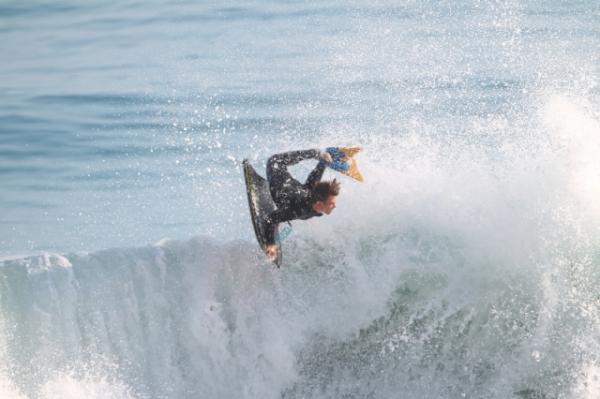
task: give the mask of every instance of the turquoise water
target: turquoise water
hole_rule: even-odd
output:
[[[0,14],[2,23],[1,120],[2,223],[0,253],[7,255],[45,251],[88,251],[117,246],[142,245],[167,237],[183,239],[197,234],[250,239],[239,188],[239,160],[251,156],[261,163],[271,152],[333,144],[360,144],[385,146],[385,135],[401,137],[413,131],[433,135],[441,141],[472,135],[472,124],[483,123],[482,130],[493,130],[487,120],[533,114],[545,89],[595,97],[598,34],[597,7],[584,1],[568,7],[544,3],[410,2],[400,6],[392,3],[236,3],[226,5],[190,2],[167,4],[77,2],[4,2]],[[475,140],[500,140],[483,133]],[[502,135],[514,135],[511,128]]]
[[[334,2],[100,2],[1,2],[0,17],[0,207],[0,397],[15,398],[342,398],[600,398],[600,296],[600,233],[600,115],[599,88],[600,8],[593,2],[480,1]],[[246,157],[261,171],[270,153],[339,145],[362,145],[358,160],[365,183],[343,179],[337,210],[329,217],[295,223],[285,242],[284,268],[277,272],[259,255],[249,220],[240,162]],[[308,162],[293,169],[301,177],[313,166]]]

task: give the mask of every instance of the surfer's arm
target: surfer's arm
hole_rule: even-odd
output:
[[[275,245],[276,243],[275,236],[275,232],[277,228],[278,224],[286,220],[285,217],[285,213],[279,209],[272,212],[269,216],[265,231],[265,241],[266,245]]]
[[[266,227],[265,232],[265,242],[266,246],[275,245],[275,229],[277,228],[277,224],[275,223],[270,222]]]
[[[277,209],[270,213],[266,224],[265,235],[265,243],[268,245],[272,245],[276,244],[276,232],[279,224],[285,222],[297,219],[301,216],[303,210],[297,206],[299,205],[293,205],[286,208],[281,208]]]

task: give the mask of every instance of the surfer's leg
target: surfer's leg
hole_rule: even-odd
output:
[[[282,154],[277,154],[270,157],[267,162],[266,173],[272,195],[274,191],[279,191],[292,177],[287,169],[287,165],[280,156]]]
[[[312,189],[316,183],[318,183],[321,179],[323,175],[325,168],[325,163],[320,161],[317,165],[311,172],[308,176],[304,185],[306,187]]]
[[[310,150],[306,150],[292,151],[273,155],[269,160],[273,160],[279,164],[287,166],[292,165],[304,160],[309,159],[319,159],[320,155],[320,151],[317,149],[312,149]]]
[[[319,150],[302,150],[300,151],[295,151],[277,154],[270,157],[267,163],[267,178],[271,187],[281,187],[294,178],[288,173],[287,166],[293,165],[303,160],[310,159],[319,159]]]

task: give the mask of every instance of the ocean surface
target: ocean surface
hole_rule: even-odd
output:
[[[600,7],[597,1],[229,1],[2,1],[0,8],[0,399],[306,398],[495,399],[599,399],[600,393]],[[289,150],[353,145],[364,149],[357,157],[364,184],[327,171],[325,178],[339,177],[343,188],[333,215],[295,223],[285,242],[283,269],[277,270],[260,255],[250,222],[240,165],[245,157],[262,173],[268,155]],[[307,161],[291,169],[302,179],[315,163]]]

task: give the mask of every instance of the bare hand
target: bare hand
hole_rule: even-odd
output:
[[[270,245],[267,245],[264,250],[264,251],[266,255],[270,260],[274,260],[277,255],[277,246],[274,244]]]

